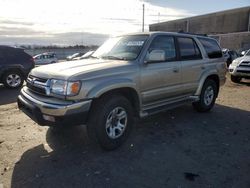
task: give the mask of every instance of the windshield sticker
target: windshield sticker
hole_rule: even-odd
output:
[[[130,46],[142,46],[144,43],[144,41],[130,41],[125,45]]]

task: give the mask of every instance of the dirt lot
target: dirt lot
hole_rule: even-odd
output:
[[[168,187],[175,188],[195,187],[204,188],[208,187],[221,188],[246,188],[250,186],[250,81],[240,84],[233,84],[228,80],[226,84],[221,90],[219,97],[213,110],[209,113],[201,114],[194,111],[190,105],[185,106],[141,120],[136,122],[136,127],[129,139],[122,147],[115,151],[105,152],[97,148],[91,147],[87,138],[85,127],[75,127],[56,134],[46,127],[40,127],[18,110],[15,101],[18,91],[6,89],[0,86],[0,186],[9,187],[128,187]]]

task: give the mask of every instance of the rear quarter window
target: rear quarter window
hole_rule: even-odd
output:
[[[222,52],[220,47],[217,42],[213,39],[206,38],[202,38],[198,37],[199,40],[203,46],[209,58],[213,59],[214,58],[221,58],[222,56]]]
[[[23,50],[18,50],[17,53],[20,57],[27,59],[33,58]]]

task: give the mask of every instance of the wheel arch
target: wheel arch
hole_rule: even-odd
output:
[[[139,117],[140,107],[140,100],[138,92],[132,87],[127,86],[125,87],[117,87],[107,90],[104,91],[99,93],[98,94],[93,100],[94,103],[92,104],[95,104],[95,101],[105,96],[105,97],[108,96],[121,95],[125,97],[125,98],[129,100],[134,110],[134,115]]]
[[[25,75],[21,68],[22,67],[16,66],[9,66],[11,67],[6,67],[2,69],[4,70],[1,70],[0,76],[0,80],[3,81],[4,77],[4,76],[7,72],[16,71],[20,73],[24,78],[25,76]]]
[[[217,97],[219,92],[220,86],[220,80],[218,74],[214,73],[209,73],[211,74],[207,74],[207,75],[202,77],[202,79],[201,79],[197,90],[195,94],[196,95],[200,95],[201,93],[202,88],[206,80],[210,79],[214,81],[215,81],[217,87],[217,91],[216,96]]]

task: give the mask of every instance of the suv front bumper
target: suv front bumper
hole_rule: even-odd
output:
[[[33,120],[40,125],[44,126],[45,125],[49,126],[62,125],[70,125],[68,126],[74,125],[78,125],[85,124],[87,119],[88,113],[89,112],[92,100],[88,100],[69,104],[61,103],[63,104],[53,103],[49,103],[38,100],[23,89],[22,89],[17,101],[19,109],[21,110]]]
[[[245,77],[250,77],[250,65],[249,67],[233,66],[232,63],[229,67],[229,73],[234,76]]]

